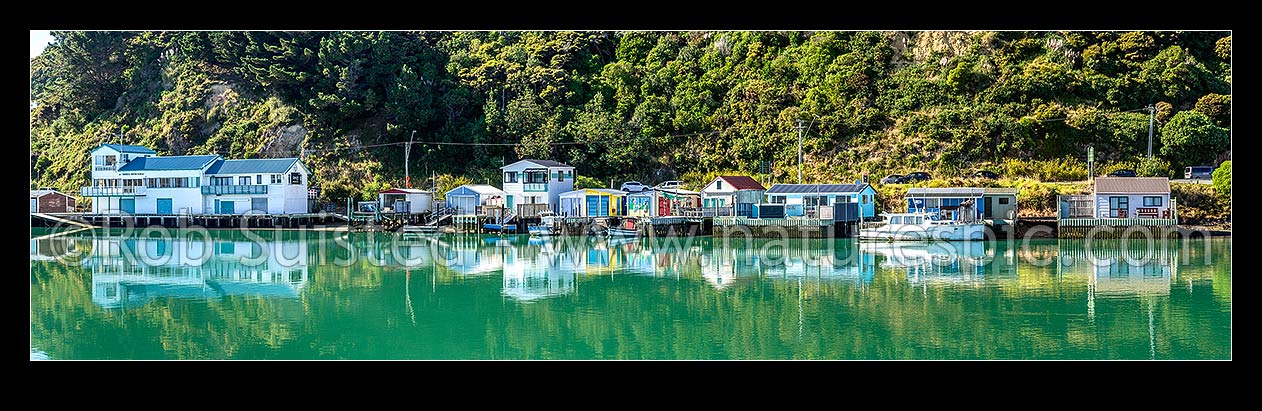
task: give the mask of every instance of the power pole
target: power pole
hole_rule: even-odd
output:
[[[1150,117],[1149,130],[1148,137],[1148,141],[1147,156],[1150,160],[1152,157],[1152,143],[1154,127],[1155,111],[1155,105],[1149,105]]]
[[[798,146],[797,156],[798,166],[798,184],[802,184],[802,163],[803,159],[802,154],[803,132],[805,127],[803,124],[804,120],[798,119],[797,122],[797,127],[799,139]]]
[[[411,188],[410,181],[410,151],[416,130],[413,130],[410,137],[409,142],[407,146],[405,146],[405,184],[406,188]]]

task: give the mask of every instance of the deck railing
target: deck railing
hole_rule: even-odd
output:
[[[201,194],[267,194],[268,185],[224,185],[222,186],[201,186]]]
[[[80,191],[80,195],[86,197],[124,196],[143,196],[146,192],[146,186],[132,186],[110,187],[87,186],[89,187],[81,187]]]

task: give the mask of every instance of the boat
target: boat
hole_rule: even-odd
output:
[[[528,226],[528,231],[531,236],[552,236],[560,234],[557,227],[560,217],[551,212],[544,212],[539,215],[541,220],[540,224]]]
[[[431,225],[405,225],[396,230],[397,233],[404,234],[408,233],[425,234],[432,234],[437,233],[439,227]]]
[[[859,233],[859,239],[898,241],[919,241],[934,240],[957,241],[970,241],[983,240],[985,236],[985,224],[981,222],[966,222],[939,219],[937,213],[923,212],[911,213],[881,213],[882,224],[876,227],[861,229]]]
[[[614,227],[609,227],[607,233],[608,237],[635,237],[639,236],[639,230],[637,229],[635,221],[628,218],[622,226]]]
[[[615,227],[608,229],[608,237],[634,237],[638,236],[638,230],[632,229],[628,229]]]

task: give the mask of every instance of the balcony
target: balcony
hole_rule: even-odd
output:
[[[545,181],[544,183],[522,183],[522,188],[523,192],[544,192],[548,191],[548,185]]]
[[[146,186],[114,187],[101,187],[89,186],[87,187],[81,187],[80,195],[86,197],[98,197],[121,196],[143,196],[146,192]]]
[[[116,171],[117,167],[113,165],[97,165],[93,167],[93,171]]]
[[[201,186],[201,193],[205,195],[238,194],[267,194],[268,185],[223,185],[221,186]]]

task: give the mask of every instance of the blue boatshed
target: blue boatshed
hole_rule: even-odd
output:
[[[875,217],[875,190],[868,184],[860,182],[853,184],[775,184],[766,191],[767,202],[774,204],[785,204],[785,215],[790,216],[803,216],[806,207],[814,207],[844,203],[858,203],[859,218],[868,219]]]
[[[489,185],[469,184],[457,187],[445,193],[445,201],[448,207],[455,209],[457,215],[473,215],[478,213],[478,208],[482,206],[491,205],[503,206],[505,199],[506,193],[498,188]]]

